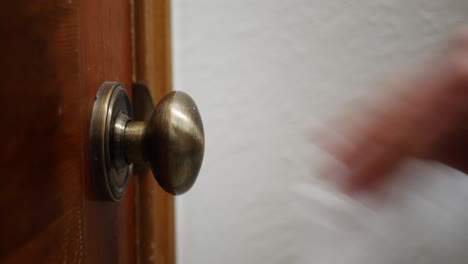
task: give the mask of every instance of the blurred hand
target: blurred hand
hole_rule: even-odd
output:
[[[391,172],[396,166],[409,157],[434,160],[439,161],[462,171],[468,173],[468,26],[454,34],[445,50],[439,55],[413,69],[397,75],[383,85],[381,94],[367,97],[363,100],[356,103],[349,108],[352,113],[346,113],[332,123],[333,133],[328,133],[320,139],[325,149],[347,167],[347,173],[342,180],[345,189],[352,192],[372,189],[388,178]],[[333,168],[327,168],[327,172],[332,173]]]

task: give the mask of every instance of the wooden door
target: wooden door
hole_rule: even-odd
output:
[[[159,12],[166,15],[146,23],[131,20],[138,10],[149,3],[136,0],[133,4],[127,0],[35,0],[25,1],[5,1],[0,12],[0,49],[2,53],[0,61],[0,103],[2,111],[0,115],[1,128],[0,166],[1,170],[0,197],[1,214],[0,223],[0,263],[153,263],[157,260],[164,260],[158,263],[173,263],[173,201],[155,186],[151,189],[143,183],[150,177],[134,178],[124,199],[118,203],[102,201],[96,198],[90,179],[88,156],[90,118],[95,95],[100,85],[105,81],[116,81],[124,84],[131,96],[132,73],[135,81],[146,81],[159,96],[169,88],[168,82],[170,73],[166,57],[154,57],[156,53],[168,54],[168,47],[155,46],[144,49],[134,45],[152,45],[144,37],[146,32],[167,19],[167,10],[157,9],[161,6],[168,7],[167,1],[153,1],[152,12]],[[164,73],[164,82],[155,84],[143,78],[150,73],[145,73],[131,61],[144,57],[144,53],[152,53],[151,63],[162,62],[156,68]],[[151,251],[141,246],[148,242],[155,242]],[[132,25],[146,26],[150,29],[135,28],[131,30]],[[164,39],[155,39],[155,43],[165,43]],[[167,30],[159,35],[167,38]],[[139,32],[132,39],[132,32]],[[150,197],[156,199],[145,203]]]

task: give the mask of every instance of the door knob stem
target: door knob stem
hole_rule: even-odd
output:
[[[133,121],[128,123],[125,129],[125,157],[128,163],[144,164],[146,163],[145,156],[145,150],[144,146],[145,142],[145,129],[146,123],[142,121]]]

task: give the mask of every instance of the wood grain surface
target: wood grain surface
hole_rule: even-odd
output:
[[[119,81],[131,88],[130,6],[127,0],[54,0],[32,0],[28,1],[6,1],[1,5],[0,26],[2,59],[0,63],[0,104],[3,110],[0,115],[2,146],[0,150],[0,166],[2,173],[0,188],[0,206],[3,214],[0,220],[0,263],[133,263],[135,259],[135,244],[133,190],[132,185],[125,199],[118,204],[96,200],[91,183],[88,164],[89,122],[95,93],[103,81]]]
[[[172,89],[171,47],[170,0],[134,0],[134,23],[135,27],[134,36],[134,82],[143,83],[148,87],[152,94],[154,102],[157,102]],[[170,264],[175,264],[175,231],[174,198],[159,187],[151,172],[137,176],[137,194],[136,198],[137,210],[138,256],[138,263],[145,264],[155,263]]]

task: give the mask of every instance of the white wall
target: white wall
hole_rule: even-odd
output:
[[[403,263],[468,263],[468,177],[439,165],[414,163],[402,170],[400,179],[386,197],[392,202],[377,201],[367,207],[346,198],[318,181],[313,169],[325,157],[307,138],[308,133],[328,113],[347,100],[377,87],[371,85],[375,78],[413,58],[435,49],[436,43],[454,25],[468,21],[468,2],[463,0],[173,0],[173,10],[175,89],[188,91],[198,103],[203,116],[206,134],[206,156],[198,181],[190,192],[177,199],[178,261],[183,264],[240,263],[388,264]]]

